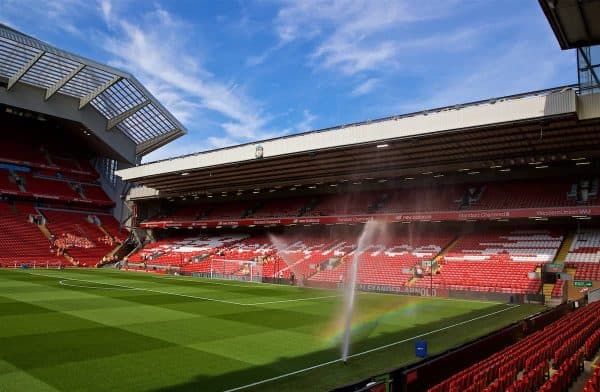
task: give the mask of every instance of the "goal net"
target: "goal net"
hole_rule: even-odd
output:
[[[204,262],[204,266],[203,271],[192,272],[192,276],[197,276],[218,279],[258,282],[262,282],[263,274],[263,270],[262,265],[253,261],[221,258],[214,258]]]

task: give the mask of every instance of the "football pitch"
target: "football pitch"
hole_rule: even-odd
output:
[[[362,379],[415,361],[414,340],[427,340],[430,354],[440,352],[541,310],[541,306],[508,304],[364,293],[358,293],[349,362],[345,364],[340,361],[341,311],[343,300],[341,292],[275,285],[178,277],[104,270],[0,270],[0,391],[258,391],[322,391]]]

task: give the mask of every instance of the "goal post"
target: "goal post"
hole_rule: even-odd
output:
[[[263,273],[263,266],[259,263],[253,261],[245,260],[218,258],[214,258],[206,261],[205,267],[203,271],[193,272],[191,276],[205,277],[215,279],[232,280],[262,283]]]

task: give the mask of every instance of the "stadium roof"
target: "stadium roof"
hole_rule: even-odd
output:
[[[455,171],[465,167],[466,162],[471,169],[541,160],[600,156],[600,94],[577,96],[572,85],[559,88],[430,110],[294,135],[158,161],[118,171],[122,178],[150,188],[147,193],[141,192],[138,197],[162,197],[171,195],[200,194],[222,191],[254,190],[285,186],[308,185],[331,182],[386,178]]]
[[[119,131],[136,144],[136,155],[142,156],[185,134],[185,129],[171,113],[153,96],[144,87],[135,77],[118,69],[63,51],[0,23],[0,83],[9,91],[18,83],[24,83],[44,90],[44,100],[48,101],[56,94],[61,94],[78,99],[78,107],[73,109],[80,110],[89,105],[96,109],[106,121],[106,131]]]
[[[596,45],[600,44],[600,0],[538,0],[562,49],[569,49]]]

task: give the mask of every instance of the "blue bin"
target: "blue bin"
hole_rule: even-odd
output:
[[[425,341],[416,341],[415,346],[415,355],[420,358],[424,358],[427,357],[427,342]]]

